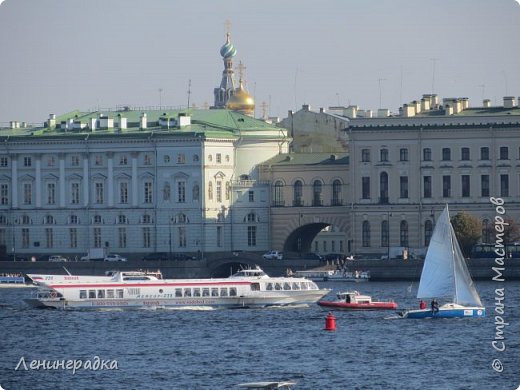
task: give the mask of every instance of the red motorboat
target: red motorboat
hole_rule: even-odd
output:
[[[337,294],[337,300],[333,301],[325,301],[323,300],[316,303],[327,310],[333,309],[336,310],[394,310],[398,307],[397,303],[390,301],[381,302],[373,301],[371,297],[367,295],[362,295],[357,291],[350,292],[342,292]]]

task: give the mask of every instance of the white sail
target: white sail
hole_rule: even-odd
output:
[[[422,298],[448,297],[452,298],[454,303],[463,305],[482,306],[480,299],[470,275],[450,221],[448,208],[447,206],[439,217],[430,241],[421,276],[417,297]]]

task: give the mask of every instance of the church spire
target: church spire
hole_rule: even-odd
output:
[[[226,41],[220,50],[220,55],[222,56],[224,64],[224,69],[222,73],[222,77],[220,87],[214,89],[214,108],[225,108],[228,100],[234,93],[236,88],[235,86],[233,66],[232,60],[236,53],[236,49],[231,42],[229,27],[230,23],[226,20]]]

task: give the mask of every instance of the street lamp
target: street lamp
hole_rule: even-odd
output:
[[[172,229],[173,217],[170,217],[169,220],[169,259],[171,262],[172,258]]]
[[[387,213],[387,227],[386,231],[387,237],[386,236],[387,244],[387,260],[390,260],[390,218],[392,215],[392,214],[389,210]]]
[[[12,245],[13,261],[16,261],[16,250],[15,233],[15,225],[17,221],[13,216],[12,225]]]

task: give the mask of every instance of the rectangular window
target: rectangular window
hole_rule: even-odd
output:
[[[152,163],[152,159],[150,155],[146,154],[144,157],[144,159],[143,164],[147,166],[151,165]]]
[[[126,182],[120,182],[119,185],[119,193],[120,203],[123,204],[127,204],[128,202],[128,183]]]
[[[186,201],[186,183],[183,181],[181,181],[177,183],[177,199],[178,203],[185,203]]]
[[[102,182],[99,182],[95,183],[95,203],[98,204],[103,204],[104,202],[104,186]]]
[[[400,151],[400,161],[408,161],[408,149],[406,148],[401,148]]]
[[[370,150],[368,149],[362,149],[361,154],[361,161],[364,162],[370,162]]]
[[[370,177],[362,177],[362,199],[370,199]]]
[[[78,246],[78,235],[77,228],[69,228],[69,247],[72,248],[77,248]]]
[[[126,228],[122,227],[119,227],[118,230],[118,240],[119,248],[126,248],[127,246],[127,233]]]
[[[55,195],[56,190],[56,186],[55,183],[47,183],[47,203],[51,205],[56,203]]]
[[[255,200],[254,195],[254,191],[248,191],[248,198],[249,202],[254,202]]]
[[[23,197],[23,202],[25,205],[29,205],[32,204],[32,184],[30,183],[24,183],[23,186],[23,193],[24,199]]]
[[[431,198],[432,196],[432,177],[430,176],[424,176],[423,179],[423,197],[426,198]]]
[[[380,161],[383,162],[388,162],[388,149],[384,148],[380,150]]]
[[[153,193],[152,182],[145,182],[144,185],[144,203],[152,203],[153,201]]]
[[[82,299],[86,299],[87,297],[87,290],[80,290],[80,294],[79,298]]]
[[[187,244],[186,229],[185,227],[179,227],[178,230],[178,240],[179,248],[186,248]]]
[[[220,164],[222,161],[221,155],[222,154],[218,153],[216,155],[216,163]]]
[[[79,204],[80,202],[80,183],[71,183],[71,204]]]
[[[177,154],[177,164],[184,164],[185,162],[185,154],[179,153],[181,154]]]
[[[507,146],[503,147],[500,147],[499,154],[500,157],[498,158],[501,160],[507,160],[509,159],[508,148]]]
[[[488,175],[481,175],[481,196],[484,197],[489,197],[490,195],[490,182],[489,180],[490,176]]]
[[[95,156],[95,160],[94,162],[95,166],[102,166],[103,164],[103,156],[99,154],[98,154],[96,155]]]
[[[9,185],[7,184],[1,184],[0,187],[0,204],[3,205],[8,205],[9,203]]]
[[[30,240],[30,233],[28,228],[22,228],[22,248],[29,248]]]
[[[449,148],[443,148],[442,151],[442,160],[445,161],[450,161],[451,159],[451,149]]]
[[[507,174],[501,174],[500,177],[500,196],[503,197],[508,197],[509,195],[509,175]]]
[[[126,166],[128,163],[128,159],[127,155],[121,155],[120,157],[119,164],[123,166]]]
[[[144,227],[142,231],[143,233],[143,247],[146,248],[151,248],[152,244],[151,235],[151,231],[150,227]]]
[[[465,147],[461,148],[461,159],[462,161],[466,161],[470,160],[470,149],[468,147]]]
[[[489,147],[481,147],[480,150],[480,159],[483,160],[489,160]]]
[[[222,182],[220,181],[216,181],[216,201],[220,203],[221,201],[222,203]]]
[[[248,241],[248,246],[251,247],[255,247],[256,245],[256,226],[248,226],[247,231],[248,237],[247,235]]]
[[[96,227],[94,228],[93,229],[94,247],[99,248],[103,247],[102,246],[101,235],[101,228],[97,227]]]
[[[32,165],[32,160],[30,156],[26,156],[25,158],[24,156],[23,162],[23,166],[26,167],[31,167]]]
[[[46,244],[46,248],[53,248],[54,246],[53,233],[53,229],[51,228],[46,228],[45,230]]]
[[[0,157],[0,167],[8,167],[8,158],[6,157]]]
[[[401,176],[400,179],[400,198],[408,198],[408,176]]]
[[[470,197],[470,175],[462,175],[461,178],[462,197]]]
[[[431,148],[424,148],[423,151],[423,160],[426,161],[431,161],[432,159],[432,155]]]
[[[55,157],[53,156],[48,156],[47,162],[47,166],[50,167],[54,167],[55,165]]]
[[[442,187],[443,193],[443,197],[450,197],[451,195],[451,176],[443,176],[442,179],[442,183],[443,189]]]
[[[71,158],[71,166],[76,167],[80,165],[80,159],[78,155],[72,155]]]

